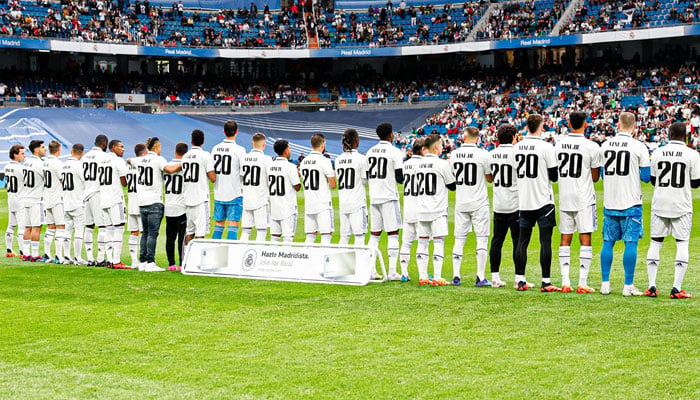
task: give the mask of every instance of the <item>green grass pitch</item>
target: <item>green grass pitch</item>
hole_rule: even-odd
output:
[[[176,273],[140,273],[133,271],[33,264],[3,259],[0,270],[0,398],[284,398],[398,398],[700,398],[700,300],[672,301],[667,297],[672,285],[675,245],[668,239],[663,249],[658,281],[661,298],[622,298],[622,245],[618,243],[612,277],[613,294],[609,296],[514,291],[511,257],[505,257],[501,275],[510,285],[499,289],[477,289],[470,285],[475,274],[474,237],[466,243],[462,287],[418,287],[416,265],[411,266],[413,281],[408,284],[392,283],[354,287],[183,276]],[[684,288],[700,296],[698,229],[697,220],[690,245],[690,265]],[[645,238],[640,241],[636,283],[639,288],[646,287],[646,256],[651,186],[645,186]],[[594,257],[589,283],[599,289],[601,233],[594,234]],[[528,272],[529,280],[540,283],[536,236],[531,245]],[[559,234],[554,233],[553,281],[560,284],[557,251]],[[0,229],[5,229],[7,218],[5,190],[0,193]],[[445,275],[450,277],[452,237],[446,243]],[[159,265],[166,265],[163,232],[158,249]],[[602,208],[602,184],[598,183],[599,213]],[[303,240],[301,216],[296,240]],[[578,255],[578,244],[572,248],[574,266]],[[572,282],[578,279],[577,268],[572,268]],[[127,245],[122,260],[128,261]],[[503,251],[510,254],[509,242]]]

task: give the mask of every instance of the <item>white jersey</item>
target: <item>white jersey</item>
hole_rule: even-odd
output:
[[[83,164],[80,160],[71,157],[62,165],[61,176],[63,193],[64,211],[67,212],[76,210],[84,206],[84,192],[85,188]]]
[[[103,160],[98,165],[98,172],[101,188],[100,192],[101,196],[100,204],[104,210],[120,203],[124,203],[123,187],[121,183],[121,177],[127,177],[128,166],[125,160],[114,153],[107,153]]]
[[[271,217],[274,220],[281,220],[286,219],[297,213],[297,193],[294,187],[300,184],[299,174],[295,166],[286,158],[279,156],[270,165],[268,172],[268,183],[270,199]]]
[[[420,188],[418,187],[417,178],[418,169],[420,161],[423,157],[418,155],[414,155],[403,163],[404,186],[403,209],[403,218],[406,223],[418,223],[417,211],[419,204],[419,192]]]
[[[365,186],[367,182],[368,165],[366,157],[355,150],[343,152],[335,161],[335,169],[338,181],[338,193],[340,214],[350,214],[367,205]]]
[[[471,212],[483,207],[489,205],[488,194],[485,178],[485,174],[491,174],[491,170],[489,164],[489,155],[487,151],[479,148],[474,144],[463,144],[462,146],[451,153],[449,162],[455,177],[457,186],[456,191],[455,212]]]
[[[84,200],[87,200],[100,192],[99,165],[108,155],[99,147],[94,147],[81,158],[81,162],[83,167],[83,176],[85,183]]]
[[[126,177],[127,185],[128,214],[132,215],[136,215],[140,214],[138,199],[138,195],[136,190],[136,186],[138,175],[138,170],[134,165],[129,165]]]
[[[269,203],[268,172],[268,168],[272,162],[271,158],[258,149],[254,149],[244,157],[241,163],[240,173],[242,178],[243,210],[255,210]]]
[[[537,210],[549,204],[554,204],[553,190],[552,185],[549,179],[548,169],[557,167],[555,152],[553,146],[539,137],[531,136],[526,136],[515,148],[515,159],[517,167],[517,171],[519,190],[519,210]]]
[[[136,190],[138,194],[139,206],[146,206],[158,203],[163,203],[163,170],[167,163],[166,159],[149,150],[145,156],[132,159],[131,164],[137,168],[138,175],[137,180]]]
[[[518,182],[516,173],[517,165],[515,161],[515,154],[513,145],[509,144],[502,144],[490,152],[489,156],[490,168],[493,178],[493,211],[496,213],[513,213],[519,211],[519,201]]]
[[[24,207],[21,203],[21,199],[23,195],[24,185],[24,175],[23,173],[24,169],[23,165],[16,161],[10,161],[4,168],[5,179],[7,188],[8,198],[8,209],[10,212],[14,212],[18,211]]]
[[[44,193],[44,178],[43,161],[38,156],[32,155],[26,158],[24,164],[24,189],[22,193],[22,202],[25,208],[26,207],[40,204]]]
[[[369,191],[371,204],[380,204],[399,199],[395,171],[401,169],[403,165],[403,156],[402,152],[387,141],[380,141],[377,145],[373,146],[367,153]]]
[[[672,218],[678,218],[693,211],[693,202],[691,190],[691,181],[700,179],[700,156],[697,151],[689,148],[681,141],[671,140],[668,145],[657,149],[653,153],[651,159],[651,176],[656,179],[651,208],[653,213],[661,217]]]
[[[227,139],[213,147],[212,154],[214,167],[217,177],[214,189],[214,197],[216,201],[228,202],[242,196],[242,185],[240,173],[240,163],[246,153],[245,149],[237,144],[234,140]]]
[[[446,216],[448,212],[448,191],[446,186],[455,182],[455,177],[448,162],[433,154],[428,154],[418,161],[417,184],[419,190],[418,207],[417,212],[419,221],[432,221],[442,216]]]
[[[212,157],[209,152],[203,150],[201,147],[194,146],[182,157],[182,174],[184,178],[183,192],[185,205],[190,206],[195,206],[204,202],[208,202],[210,198],[210,190],[208,173],[214,170],[214,165]]]
[[[164,181],[165,197],[164,216],[168,217],[176,217],[185,214],[186,208],[186,198],[185,189],[187,185],[184,181],[184,168],[174,174],[165,173],[163,176]],[[182,159],[173,159],[170,163],[184,163]]]
[[[332,209],[332,201],[330,187],[327,179],[334,177],[334,171],[330,160],[317,151],[313,151],[301,162],[300,171],[303,177],[305,208],[306,215],[316,214],[322,211]]]
[[[559,170],[559,208],[563,211],[581,211],[596,203],[596,194],[590,170],[601,168],[602,164],[602,153],[599,145],[587,139],[581,134],[572,134],[563,137],[556,143],[555,148]]]
[[[645,145],[632,137],[629,133],[619,132],[616,136],[605,141],[602,146],[604,169],[604,207],[609,210],[624,210],[642,204],[642,196],[640,174],[641,168],[650,166],[650,159],[648,150]]]
[[[44,185],[43,204],[45,209],[52,209],[63,202],[62,196],[61,171],[63,163],[55,156],[50,155],[45,158],[43,166],[44,180]]]

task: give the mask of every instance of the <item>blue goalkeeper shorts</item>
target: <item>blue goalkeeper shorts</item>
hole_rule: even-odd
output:
[[[625,242],[636,242],[643,237],[643,229],[642,206],[637,206],[621,211],[613,210],[604,210],[603,233],[603,237],[604,241],[617,241],[621,240]]]
[[[239,197],[231,201],[226,202],[220,201],[215,200],[214,209],[214,221],[222,221],[226,220],[231,221],[240,221],[242,213],[242,208],[243,198]]]

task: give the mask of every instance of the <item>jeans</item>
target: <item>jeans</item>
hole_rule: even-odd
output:
[[[155,203],[150,205],[140,207],[140,213],[142,221],[143,231],[140,243],[140,262],[151,262],[155,263],[155,251],[160,227],[164,212],[164,205],[161,203]]]

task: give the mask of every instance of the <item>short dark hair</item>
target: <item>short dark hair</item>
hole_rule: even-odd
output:
[[[146,146],[149,151],[153,149],[156,144],[159,143],[159,139],[156,137],[149,137],[146,142]]]
[[[53,140],[49,142],[48,150],[49,148],[49,154],[53,154],[57,152],[58,152],[61,147],[61,143],[55,140]]]
[[[202,130],[196,129],[192,131],[191,136],[191,142],[193,146],[202,146],[204,143],[204,133]]]
[[[134,152],[137,157],[143,156],[147,151],[147,148],[145,144],[141,143],[137,143],[134,147]]]
[[[84,146],[83,145],[79,143],[75,143],[72,147],[72,152],[76,154],[83,154],[84,150]]]
[[[43,140],[32,140],[29,145],[28,148],[31,153],[33,153],[35,149],[41,146],[44,142]]]
[[[587,115],[585,112],[577,110],[578,111],[574,111],[569,114],[569,121],[571,129],[576,130],[581,129],[586,121]]]
[[[391,123],[387,122],[382,122],[377,126],[376,131],[377,134],[380,140],[388,140],[391,136],[393,132],[393,127]]]
[[[9,156],[11,160],[14,160],[15,156],[17,156],[20,152],[24,151],[24,147],[22,145],[16,144],[12,146],[11,147],[9,151]]]
[[[414,140],[412,148],[412,153],[415,155],[420,154],[424,148],[425,144],[425,139],[423,138],[418,138]]]
[[[119,140],[115,139],[113,140],[111,140],[108,145],[108,148],[111,150],[116,146],[121,143],[123,143]]]
[[[224,127],[224,132],[227,137],[232,137],[236,135],[238,131],[238,126],[235,120],[229,120],[225,122]]]
[[[685,141],[686,135],[686,124],[681,122],[677,122],[670,125],[668,129],[669,140],[674,140]]]
[[[283,139],[279,139],[274,143],[273,148],[276,154],[280,156],[285,152],[288,147],[289,149],[289,143],[287,140]]]
[[[175,147],[175,151],[177,155],[182,156],[188,151],[188,146],[186,143],[182,142],[178,142]]]
[[[517,129],[514,125],[510,124],[503,124],[498,128],[497,133],[497,137],[500,144],[512,144],[514,138],[517,134]]]
[[[342,141],[342,146],[344,151],[349,151],[354,149],[355,144],[359,142],[359,136],[356,130],[352,128],[349,128],[344,131]]]
[[[94,144],[98,147],[103,148],[108,145],[108,138],[107,136],[103,134],[100,134],[96,136]]]
[[[543,122],[543,118],[541,115],[537,114],[531,114],[527,119],[527,128],[530,134],[531,133],[535,133]]]
[[[434,144],[442,140],[442,137],[438,134],[430,134],[425,138],[424,147],[428,149],[432,148]]]
[[[319,133],[320,134],[315,134],[311,137],[310,141],[312,148],[317,148],[321,146],[325,141],[325,137],[324,135]]]
[[[253,135],[252,140],[254,142],[258,142],[263,141],[267,138],[266,137],[263,133],[257,132]]]

